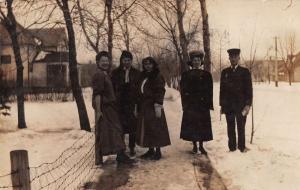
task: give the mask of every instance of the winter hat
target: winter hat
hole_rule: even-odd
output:
[[[124,58],[130,58],[132,61],[133,58],[132,53],[126,50],[122,51],[122,53],[120,57],[120,61],[121,60]]]
[[[240,55],[240,51],[242,51],[238,48],[230,48],[232,49],[228,49],[227,51],[230,57]]]
[[[204,56],[204,52],[201,50],[199,51],[193,51],[189,52],[189,54],[190,60],[191,60],[196,57],[200,57],[202,60]]]
[[[198,57],[202,60],[203,59],[205,54],[202,50],[198,51],[194,50],[196,51],[193,51],[189,52],[190,61],[187,62],[188,65],[192,66],[192,60],[196,57]],[[203,65],[203,62],[202,63]]]

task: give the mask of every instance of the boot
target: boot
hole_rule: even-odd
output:
[[[203,146],[203,142],[199,142],[199,151],[202,153],[200,154],[207,155],[207,153]]]
[[[130,157],[124,153],[124,151],[123,151],[119,153],[118,152],[116,159],[116,160],[119,164],[123,163],[124,164],[133,164],[135,162],[132,158],[131,160]]]
[[[152,157],[153,156],[155,152],[154,153],[154,148],[149,148],[149,150],[147,152],[140,156],[140,158],[144,159],[148,159]]]
[[[196,142],[193,141],[193,147],[192,152],[193,154],[197,154],[197,148],[198,150]]]
[[[136,153],[134,149],[135,148],[130,148],[130,154],[128,154],[132,157],[136,155]]]
[[[151,158],[153,160],[160,160],[162,156],[161,153],[160,147],[156,148],[156,150],[154,154]]]

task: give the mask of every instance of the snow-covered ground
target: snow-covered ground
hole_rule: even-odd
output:
[[[254,84],[254,120],[255,134],[253,144],[249,143],[251,131],[251,114],[248,118],[246,134],[247,142],[246,146],[251,150],[245,154],[238,151],[232,153],[228,151],[227,144],[226,122],[223,114],[221,121],[220,120],[218,101],[219,85],[215,82],[214,98],[215,110],[211,112],[212,116],[214,140],[205,144],[212,164],[222,177],[224,182],[229,190],[258,190],[277,189],[300,190],[300,152],[297,147],[300,143],[300,84],[295,84],[291,87],[284,83],[280,83],[277,89],[273,84]],[[28,129],[22,130],[17,130],[16,109],[16,104],[12,104],[11,117],[0,117],[0,176],[10,172],[9,151],[19,149],[28,149],[30,166],[36,166],[42,163],[53,161],[68,147],[85,132],[79,130],[79,124],[75,102],[26,102],[25,106],[26,118]],[[120,189],[198,189],[193,164],[194,157],[187,152],[191,149],[191,144],[179,139],[180,126],[182,113],[179,93],[172,89],[167,89],[165,105],[164,105],[168,122],[172,145],[163,149],[163,159],[157,162],[140,162],[136,168],[132,170],[128,184]],[[89,116],[93,126],[93,112],[90,99],[90,90],[86,90],[85,95],[86,104]],[[139,154],[146,150],[138,149]]]
[[[228,189],[257,190],[281,189],[296,190],[300,190],[300,153],[298,145],[300,144],[300,84],[294,84],[291,86],[285,83],[280,83],[277,89],[272,82],[271,86],[267,84],[254,85],[254,120],[255,134],[253,144],[249,145],[252,124],[250,115],[247,120],[246,129],[247,146],[251,150],[243,155],[237,151],[230,154],[227,150],[226,124],[224,115],[221,122],[219,120],[219,114],[215,111],[213,114],[214,127],[213,131],[215,140],[207,146],[210,151],[210,159],[223,178]],[[218,100],[213,103],[218,103]]]

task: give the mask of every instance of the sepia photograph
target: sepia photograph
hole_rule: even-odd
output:
[[[0,190],[197,190],[300,190],[300,116],[300,0],[0,0]]]

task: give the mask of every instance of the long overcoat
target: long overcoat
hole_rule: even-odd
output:
[[[230,67],[227,68],[223,70],[221,74],[220,91],[220,98],[219,102],[223,112],[226,113],[240,113],[246,105],[251,105],[252,103],[253,93],[251,75],[248,69],[240,66],[236,66],[238,67],[234,70]]]
[[[99,146],[101,151],[102,155],[108,155],[115,154],[125,149],[125,144],[122,137],[123,134],[121,125],[117,111],[116,104],[116,100],[110,76],[101,71],[99,71],[94,75],[92,80],[93,96],[93,106],[95,109],[95,96],[100,95],[101,99],[101,105],[100,105],[102,113],[102,117],[97,121],[95,121],[96,125],[96,130],[95,128],[96,136],[96,142],[95,146]]]
[[[145,72],[143,72],[139,81],[138,89],[137,93],[138,105],[138,117],[137,134],[136,139],[137,137],[137,144],[143,147],[161,147],[166,146],[171,144],[168,129],[167,123],[164,111],[162,108],[162,113],[160,118],[156,117],[155,112],[154,103],[158,104],[163,105],[163,103],[165,92],[165,81],[163,77],[158,70],[154,70],[150,75],[145,76]],[[147,81],[142,85],[144,80],[147,77]],[[143,94],[142,91],[142,86],[143,86]]]
[[[125,82],[125,71],[122,66],[121,66],[112,71],[112,82],[114,87],[119,115],[123,129],[123,133],[125,134],[130,133],[135,133],[136,131],[136,124],[137,126],[136,118],[133,113],[135,108],[136,100],[135,96],[140,75],[140,71],[132,67],[130,68],[129,73],[129,82]]]
[[[211,121],[210,110],[213,110],[213,84],[212,77],[210,73],[201,69],[193,69],[183,73],[180,83],[181,96],[182,100],[183,113],[181,129],[180,137],[184,140],[191,141],[209,141],[213,139]]]

